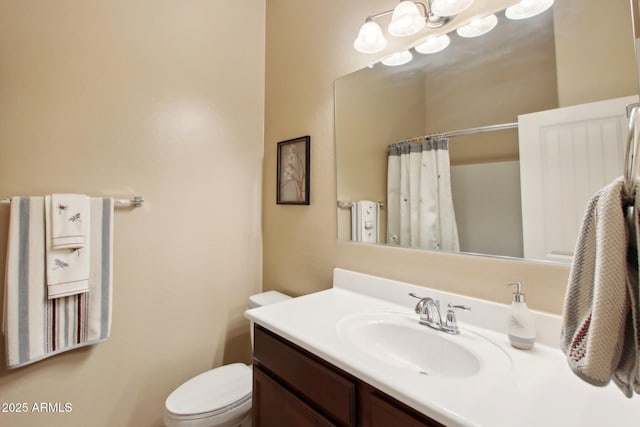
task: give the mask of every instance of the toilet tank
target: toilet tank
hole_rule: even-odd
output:
[[[249,301],[248,308],[250,309],[272,304],[291,299],[291,297],[276,291],[268,291],[252,295],[249,297]],[[251,345],[253,350],[254,336],[254,323],[252,320],[250,323],[250,329]]]
[[[269,291],[251,295],[249,298],[249,304],[248,308],[254,308],[271,304],[286,300],[291,299],[291,297],[287,295],[281,293],[277,291]]]

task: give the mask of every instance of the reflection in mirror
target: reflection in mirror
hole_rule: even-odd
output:
[[[552,9],[530,19],[513,21],[498,13],[498,24],[492,31],[479,38],[463,39],[451,28],[445,28],[452,41],[446,50],[429,56],[414,53],[414,60],[404,66],[390,67],[378,64],[338,79],[335,83],[338,239],[393,244],[396,233],[388,233],[387,171],[389,147],[394,142],[443,132],[517,122],[528,114],[550,110],[564,112],[566,107],[638,94],[638,88],[629,5],[625,2],[613,2],[604,10],[596,0],[556,0]],[[574,245],[576,230],[569,228],[556,257],[529,250],[531,235],[551,233],[554,227],[539,232],[523,231],[523,206],[528,206],[520,195],[531,191],[521,188],[522,161],[518,128],[448,138],[451,184],[460,252],[563,261],[572,259],[565,247]],[[622,170],[615,162],[623,162],[614,146],[613,165],[607,168],[608,175],[619,176]],[[574,198],[576,215],[580,216],[590,194]],[[624,110],[616,128],[619,136],[624,136]],[[571,180],[591,181],[572,170]],[[544,211],[536,221],[549,220],[550,211]],[[528,171],[522,180],[530,183],[532,173]],[[547,178],[534,174],[533,182]],[[542,171],[549,161],[542,159]],[[599,182],[611,178],[605,173]],[[602,186],[590,183],[594,191]],[[558,204],[557,198],[544,203]],[[563,181],[551,184],[562,188]],[[355,201],[365,202],[350,208]],[[557,155],[564,163],[568,158]],[[583,192],[570,188],[570,193]]]

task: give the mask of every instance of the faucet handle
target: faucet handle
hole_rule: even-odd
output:
[[[466,310],[470,311],[471,309],[471,307],[467,305],[458,305],[448,304],[448,310],[458,309],[462,310]]]
[[[415,307],[415,313],[422,315],[429,313],[429,318],[433,317],[432,311],[428,308],[428,304],[432,304],[435,306],[439,319],[440,315],[440,301],[429,297],[420,297],[413,293],[409,293],[409,295],[420,300]]]
[[[464,310],[471,310],[471,307],[466,305],[458,305],[448,304],[448,308],[444,328],[445,332],[452,334],[459,334],[460,332],[455,314],[455,309]]]
[[[421,297],[413,293],[409,293],[408,295],[409,295],[420,300],[416,305],[415,307],[415,311],[417,314],[421,314],[424,310],[425,304],[426,306],[427,298],[425,297]]]
[[[424,298],[424,297],[419,296],[411,292],[412,293],[407,294],[410,296],[417,299],[421,299],[420,300]]]

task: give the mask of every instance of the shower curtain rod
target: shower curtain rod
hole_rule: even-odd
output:
[[[131,199],[114,199],[114,203],[115,207],[141,207],[145,199],[141,196],[136,196]],[[7,197],[0,197],[0,205],[7,205],[11,204],[11,198]]]
[[[409,142],[420,142],[427,139],[439,137],[440,138],[448,138],[458,136],[470,135],[480,133],[496,131],[517,128],[518,124],[516,121],[512,123],[508,123],[470,128],[438,133],[397,141],[394,143]]]

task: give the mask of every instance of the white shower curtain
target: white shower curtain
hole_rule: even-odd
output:
[[[402,142],[393,144],[389,147],[387,190],[388,211],[387,216],[387,243],[407,247],[453,251],[459,251],[459,242],[452,197],[450,177],[450,166],[447,139],[429,139],[421,143]]]

